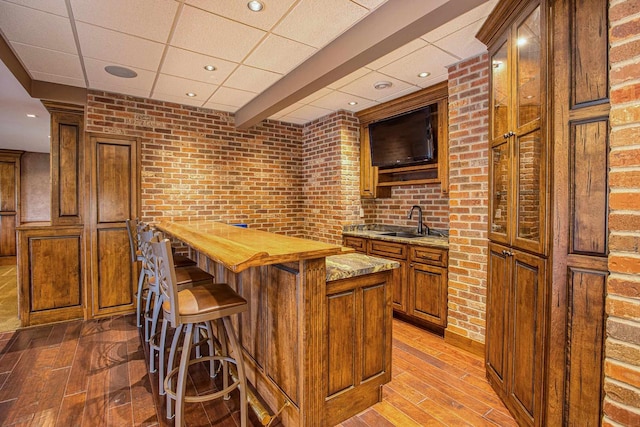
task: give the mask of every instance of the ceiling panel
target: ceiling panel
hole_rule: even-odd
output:
[[[230,77],[226,80],[225,85],[231,88],[239,89],[257,93],[262,91],[279,79],[283,75],[242,65],[235,70]]]
[[[169,46],[161,70],[162,73],[213,84],[222,84],[238,66],[238,63],[233,62],[177,48]],[[207,65],[213,65],[216,69],[210,72],[204,68]]]
[[[312,47],[277,35],[271,34],[264,39],[248,57],[244,62],[245,64],[266,70],[283,74],[289,71],[309,57],[318,50]]]
[[[287,13],[290,8],[297,0],[286,0],[268,1],[261,13],[253,13],[248,10],[246,1],[230,1],[192,0],[187,0],[186,3],[197,7],[204,10],[266,31],[270,29]]]
[[[236,62],[242,61],[254,47],[266,34],[265,32],[254,28],[190,6],[184,6],[170,45]]]
[[[219,87],[211,97],[206,105],[215,104],[222,104],[228,106],[235,107],[234,110],[243,105],[255,97],[256,93],[236,89],[225,87]]]
[[[394,62],[379,69],[379,72],[387,75],[396,77],[398,79],[416,86],[421,86],[424,78],[419,77],[417,73],[424,72],[429,72],[432,76],[440,75],[447,72],[446,66],[458,62],[459,58],[453,56],[432,45],[427,45],[422,48]]]
[[[2,2],[11,3],[20,5],[25,6],[30,8],[47,12],[61,16],[68,17],[68,13],[65,1],[61,0],[46,1],[40,0],[2,0]]]
[[[349,111],[358,111],[372,106],[376,104],[376,102],[371,100],[360,97],[339,91],[332,91],[332,92],[312,102],[311,105],[322,108],[334,111],[342,109]],[[350,105],[352,101],[358,103],[354,105]]]
[[[29,69],[35,72],[40,72],[54,75],[63,76],[84,81],[84,75],[82,71],[81,64],[78,56],[58,51],[36,47],[31,45],[18,43],[13,43],[14,48],[23,63]]]
[[[364,76],[342,87],[340,91],[367,99],[372,100],[378,100],[382,98],[388,97],[413,86],[408,83],[374,71],[372,71]],[[374,88],[375,84],[384,81],[390,82],[392,85],[387,88],[378,90]]]
[[[136,68],[132,68],[137,74],[137,78],[119,78],[108,73],[104,70],[106,66],[111,65],[111,63],[90,58],[85,58],[85,67],[90,87],[98,89],[146,97],[149,97],[155,79],[156,73],[151,71]]]
[[[201,82],[168,75],[160,74],[158,78],[153,92],[153,96],[169,95],[175,97],[181,97],[189,100],[189,105],[193,105],[199,103],[201,105],[211,96],[218,86],[211,84]],[[189,97],[186,93],[195,93],[196,97]]]

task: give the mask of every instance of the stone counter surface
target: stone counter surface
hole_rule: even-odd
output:
[[[343,236],[359,237],[369,239],[374,239],[399,243],[408,244],[419,246],[432,247],[444,249],[449,249],[448,237],[444,237],[433,235],[411,238],[395,236],[387,236],[383,233],[396,232],[415,232],[415,229],[411,228],[395,226],[370,224],[358,225],[345,226],[343,230]],[[440,232],[448,235],[448,231],[440,230],[436,232]]]
[[[401,264],[392,260],[365,255],[361,253],[352,253],[348,254],[330,256],[326,257],[326,280],[327,282],[364,275],[399,268]]]

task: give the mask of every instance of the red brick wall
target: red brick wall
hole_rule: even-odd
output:
[[[231,223],[242,222],[263,230],[294,235],[302,235],[302,126],[290,125],[268,120],[246,131],[236,130],[233,116],[228,113],[90,90],[86,113],[86,131],[139,137],[141,141],[141,155],[142,219],[146,221],[158,221],[164,218],[181,219],[208,219]]]
[[[360,208],[359,187],[359,121],[352,113],[341,111],[314,121],[304,126],[303,135],[302,167],[303,173],[303,230],[306,237],[331,243],[341,243],[342,225],[357,222]]]
[[[449,67],[449,157],[450,161],[449,212],[450,233],[449,242],[449,270],[448,322],[447,331],[481,342],[485,339],[488,210],[488,54],[482,54]]]
[[[604,382],[605,392],[603,425],[640,425],[640,102],[640,42],[638,38],[640,31],[640,2],[633,0],[611,1],[609,9],[610,29],[610,71],[611,123],[609,167],[610,205],[609,221],[610,241],[609,267],[610,273],[607,285],[606,312],[608,317],[606,325],[605,378]]]

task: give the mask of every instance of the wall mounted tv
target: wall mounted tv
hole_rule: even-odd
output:
[[[369,138],[371,153],[372,165],[380,167],[394,167],[405,166],[423,163],[435,162],[437,158],[437,103],[418,110],[369,124]]]

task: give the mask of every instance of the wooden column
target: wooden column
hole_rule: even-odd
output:
[[[14,264],[16,259],[16,230],[19,220],[20,171],[20,158],[23,152],[8,150],[0,150],[0,265],[9,264]]]

